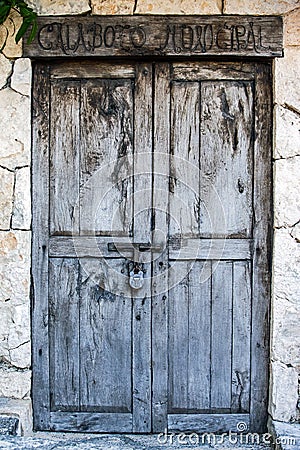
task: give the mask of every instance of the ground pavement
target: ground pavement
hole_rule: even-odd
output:
[[[254,437],[256,443],[252,443],[248,440],[248,444],[245,443],[249,438],[245,438],[242,444],[240,441],[241,437],[234,436],[223,438],[219,436],[206,437],[194,435],[181,436],[178,434],[174,436],[154,435],[84,435],[61,433],[36,433],[32,436],[25,437],[15,436],[0,436],[0,449],[17,450],[31,450],[35,449],[52,450],[120,450],[177,450],[179,449],[208,450],[270,450],[274,447],[262,442],[262,438]],[[259,438],[260,443],[256,444]],[[238,443],[235,442],[238,438]],[[197,442],[199,438],[199,445]]]

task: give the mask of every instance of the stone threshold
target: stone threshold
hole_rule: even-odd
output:
[[[240,444],[230,442],[228,438],[223,438],[222,443],[219,439],[216,443],[185,443],[181,444],[178,440],[174,438],[173,442],[159,442],[158,435],[118,434],[114,435],[110,434],[105,435],[101,434],[84,434],[80,435],[73,433],[41,433],[39,432],[27,437],[19,436],[0,436],[0,449],[19,450],[35,450],[39,449],[44,450],[78,450],[171,450],[182,450],[186,449],[203,450],[272,450],[273,446],[264,444]]]
[[[28,399],[24,400],[12,399],[8,398],[0,397],[0,435],[11,435],[28,436],[32,434],[32,412],[31,401]]]
[[[269,420],[268,426],[271,433],[274,439],[275,445],[275,450],[300,450],[300,424],[294,423],[286,423],[277,421]]]
[[[102,434],[78,433],[32,432],[32,409],[30,399],[20,400],[0,397],[0,450],[2,447],[1,443],[7,442],[11,444],[8,448],[49,448],[48,445],[56,444],[65,446],[65,448],[85,448],[87,443],[96,445],[100,449],[133,449],[137,448],[142,449],[152,449],[171,448],[175,450],[183,448],[200,448],[196,445],[190,445],[187,443],[183,446],[179,443],[177,438],[179,433],[175,434],[173,442],[160,443],[157,434],[148,435],[132,434]],[[212,449],[234,449],[268,450],[272,448],[276,450],[300,450],[300,424],[293,424],[274,421],[269,417],[268,425],[269,433],[272,434],[274,446],[256,443],[249,446],[244,444],[235,443],[225,438],[224,442],[216,441],[215,446],[213,442],[200,445],[201,449],[209,448]],[[18,447],[13,447],[15,443]]]

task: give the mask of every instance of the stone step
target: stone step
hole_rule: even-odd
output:
[[[28,435],[32,433],[32,418],[31,401],[28,399],[23,399],[23,400],[0,397],[0,435],[12,436],[19,435]],[[0,450],[2,448],[0,444]]]
[[[17,417],[13,417],[5,415],[0,415],[0,435],[7,435],[16,436],[19,424],[19,420]]]
[[[222,439],[219,435],[216,443],[211,441],[197,444],[184,442],[181,444],[179,439],[177,439],[175,435],[171,442],[166,443],[160,440],[158,435],[114,435],[110,434],[104,435],[76,435],[73,433],[42,433],[38,432],[26,437],[19,436],[15,437],[7,436],[0,437],[0,449],[19,450],[52,450],[55,448],[57,450],[273,450],[272,446],[262,443],[256,443],[242,444],[233,442],[228,438]],[[177,438],[180,438],[178,433]]]
[[[296,450],[300,449],[300,423],[286,423],[275,421],[273,421],[271,425],[272,435],[273,433],[275,444],[275,450]]]

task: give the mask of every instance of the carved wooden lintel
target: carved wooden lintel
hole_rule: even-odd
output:
[[[129,56],[202,56],[218,55],[235,56],[276,57],[282,56],[282,18],[275,16],[126,16],[94,16],[85,17],[66,16],[62,17],[38,17],[38,30],[36,38],[32,44],[27,45],[24,38],[24,55],[30,57],[109,57],[116,56],[120,57]]]

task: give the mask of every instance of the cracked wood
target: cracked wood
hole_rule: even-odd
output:
[[[172,56],[177,55],[192,56],[213,55],[248,56],[278,57],[282,56],[282,18],[274,16],[259,17],[255,16],[130,16],[83,17],[79,18],[78,17],[38,17],[38,28],[37,37],[31,45],[27,45],[25,38],[23,46],[24,55],[28,57],[50,57],[61,56],[65,57],[90,56],[131,56],[157,55]]]
[[[270,132],[269,64],[182,62],[178,63],[94,64],[53,62],[48,70],[37,64],[34,81],[34,190],[33,279],[35,428],[72,431],[160,432],[167,426],[174,430],[204,430],[210,427],[220,432],[235,429],[238,418],[250,424],[252,431],[263,431],[266,415],[266,395],[268,360],[268,330],[270,226]],[[138,293],[131,291],[128,282],[129,261],[134,258],[132,252],[118,253],[118,243],[128,243],[131,237],[136,242],[166,243],[150,263],[148,250],[137,255],[145,271],[144,286]]]

